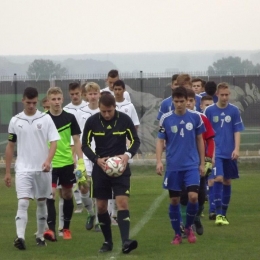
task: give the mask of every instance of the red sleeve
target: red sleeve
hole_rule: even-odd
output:
[[[205,126],[206,132],[205,131],[202,135],[204,140],[205,146],[205,156],[212,158],[215,148],[214,138],[215,134],[214,130],[210,122],[205,115],[202,114],[201,116]]]

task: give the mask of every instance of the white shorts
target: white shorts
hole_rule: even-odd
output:
[[[92,161],[87,158],[84,158],[85,167],[87,172],[87,176],[91,176],[90,177],[92,176],[93,165]]]
[[[18,199],[25,198],[37,199],[42,198],[51,198],[52,194],[52,179],[51,172],[42,172],[36,171],[38,172],[16,172],[15,177],[15,181],[17,196]]]

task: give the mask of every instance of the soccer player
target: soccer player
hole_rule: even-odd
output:
[[[124,98],[125,87],[125,83],[121,80],[117,80],[113,85],[113,89],[116,102],[116,110],[120,111],[128,115],[132,120],[137,130],[140,124],[137,113],[133,104]],[[109,200],[108,210],[111,216],[111,221],[112,225],[117,225],[117,219],[116,221],[117,212],[116,205],[114,197],[113,199]],[[130,159],[128,163],[132,163],[132,159]]]
[[[76,114],[77,110],[86,106],[87,104],[87,102],[82,99],[82,87],[81,87],[79,82],[73,82],[69,84],[69,93],[71,101],[71,102],[64,107],[64,110],[76,116],[76,120],[77,119],[77,115]],[[75,213],[81,213],[83,209],[82,205],[81,196],[79,190],[74,186],[73,193],[77,206]],[[60,208],[60,209],[63,207],[62,200],[59,202]],[[63,222],[60,220],[61,224]],[[60,218],[61,218],[61,214],[60,213]]]
[[[83,154],[84,161],[87,172],[88,180],[88,184],[80,185],[79,186],[80,191],[81,195],[81,199],[84,205],[88,212],[86,227],[87,231],[93,229],[94,221],[96,221],[95,226],[95,231],[101,231],[98,223],[97,210],[94,214],[93,206],[93,202],[90,197],[89,186],[91,187],[91,182],[92,182],[91,178],[93,169],[93,163]],[[88,82],[90,83],[85,84],[85,95],[88,101],[89,101],[88,105],[78,110],[77,111],[77,116],[80,128],[83,134],[84,127],[86,122],[89,117],[99,112],[98,102],[100,95],[100,87],[97,83],[93,82]],[[92,149],[95,150],[95,143],[94,140],[91,144]],[[81,137],[82,140],[82,134]]]
[[[44,234],[45,239],[52,241],[56,241],[56,221],[55,198],[56,189],[57,185],[61,185],[61,193],[64,201],[63,210],[64,217],[63,236],[64,239],[71,239],[70,223],[73,213],[73,193],[72,188],[76,180],[74,172],[74,161],[71,146],[71,137],[73,138],[75,149],[78,159],[78,166],[77,170],[81,171],[83,175],[85,172],[85,168],[81,148],[80,135],[81,133],[80,128],[74,115],[65,111],[62,109],[63,97],[62,90],[58,87],[52,87],[47,91],[47,95],[50,105],[50,109],[47,113],[53,120],[61,138],[58,142],[57,149],[52,161],[53,168],[52,173],[52,192],[53,198],[47,199],[48,217],[47,222],[50,230],[45,231]]]
[[[172,94],[175,110],[167,113],[162,116],[160,122],[160,128],[156,145],[156,155],[157,163],[156,170],[158,175],[162,175],[163,170],[162,155],[164,148],[164,142],[166,142],[166,170],[163,183],[163,188],[168,190],[170,199],[169,214],[172,227],[175,232],[175,237],[171,243],[177,245],[182,242],[180,223],[180,209],[179,205],[180,201],[180,193],[184,184],[188,192],[188,199],[185,232],[189,243],[196,243],[196,238],[191,227],[198,211],[198,195],[200,175],[204,176],[204,161],[205,157],[202,133],[206,130],[199,114],[193,111],[186,109],[187,101],[187,91],[185,87],[181,86],[173,90]]]
[[[215,220],[216,218],[215,208],[214,197],[213,187],[214,183],[214,174],[212,173],[207,177],[206,175],[206,188],[208,197],[209,207],[209,220]],[[202,112],[203,113],[207,106],[214,104],[212,96],[205,95],[207,96],[202,96],[201,101],[200,107]],[[213,170],[214,171],[215,167]]]
[[[212,97],[213,98],[213,102],[216,103],[218,100],[218,98],[216,94],[217,88],[217,86],[215,82],[213,81],[208,81],[207,83],[206,81],[205,88],[205,92],[200,93],[200,97],[201,95],[202,97],[207,95]]]
[[[163,100],[160,106],[159,111],[157,116],[157,120],[161,120],[160,119],[163,114],[171,111],[174,110],[174,105],[172,101],[172,95],[169,96],[169,97]],[[174,74],[172,77],[171,84],[171,88],[172,90],[176,88],[178,86],[177,83],[177,77],[180,75],[178,74]]]
[[[192,87],[192,77],[188,74],[181,74],[177,77],[176,81],[178,82],[176,82],[177,86],[183,86],[187,88],[187,89],[191,89]],[[201,96],[197,94],[195,95],[196,103],[196,111],[199,111],[200,113],[200,104]]]
[[[47,97],[44,97],[41,101],[41,106],[43,107],[44,111],[48,111],[50,108],[50,107]]]
[[[98,217],[100,225],[105,241],[99,251],[102,253],[113,250],[113,244],[111,228],[111,220],[107,210],[108,200],[112,198],[112,189],[115,195],[118,212],[117,219],[122,241],[122,253],[128,253],[138,246],[137,240],[129,240],[130,220],[130,216],[128,206],[128,199],[130,192],[130,178],[131,172],[127,161],[134,156],[140,145],[140,141],[133,123],[129,116],[121,112],[116,110],[115,98],[110,94],[102,94],[99,100],[99,106],[100,112],[87,119],[84,130],[82,140],[82,149],[85,155],[94,163],[92,175],[93,185],[93,197],[97,199]],[[109,176],[104,172],[107,158],[117,156],[121,158],[125,169],[122,175],[116,178]],[[94,137],[96,147],[94,152],[91,148],[91,142]],[[128,150],[126,148],[126,137],[130,142],[130,146]]]
[[[228,83],[223,82],[218,84],[216,93],[218,98],[217,103],[207,107],[204,112],[207,117],[210,121],[215,131],[215,142],[216,146],[215,157],[215,164],[214,195],[214,199],[216,210],[216,219],[215,223],[218,225],[228,225],[229,223],[226,217],[226,214],[230,200],[231,194],[231,179],[235,179],[239,177],[238,173],[237,160],[239,156],[240,144],[240,132],[244,130],[244,126],[239,111],[237,107],[229,103],[230,92]]]
[[[28,219],[28,215],[29,199],[37,199],[37,212],[36,210],[38,232],[36,235],[36,242],[38,246],[46,246],[43,236],[47,215],[46,198],[49,198],[51,191],[51,163],[57,147],[57,142],[60,138],[56,128],[50,116],[45,113],[38,111],[36,107],[38,100],[38,92],[36,88],[29,87],[24,90],[22,102],[24,107],[24,111],[11,118],[8,130],[9,135],[5,153],[6,163],[5,183],[7,187],[11,187],[11,166],[15,145],[17,142],[17,156],[15,166],[15,183],[18,201],[18,210],[15,218],[17,237],[14,241],[14,246],[21,250],[26,249],[25,242],[25,231]],[[50,148],[48,148],[48,142],[50,142]]]
[[[205,148],[205,156],[206,156],[209,163],[205,163],[205,173],[209,173],[212,169],[212,160],[214,163],[214,152],[215,148],[214,139],[215,134],[210,122],[209,121],[205,115],[198,112],[196,113],[199,113],[203,121],[205,128],[206,131],[202,134],[203,139]],[[194,221],[195,228],[198,235],[202,235],[204,231],[203,226],[200,219],[201,213],[203,212],[206,194],[205,193],[206,181],[206,177],[204,176],[200,176],[200,185],[199,189],[198,198],[199,208]],[[195,92],[191,89],[187,89],[187,95],[188,97],[186,107],[187,109],[194,110],[196,101],[195,98]],[[188,198],[187,190],[185,189],[184,188],[181,194],[181,205],[186,209]],[[186,215],[186,211],[185,209],[185,214],[183,215]]]
[[[198,78],[194,78],[193,80],[192,78],[192,90],[197,94],[199,94],[205,91],[204,86],[204,81],[202,79]]]
[[[101,92],[105,91],[109,91],[113,96],[114,94],[113,87],[114,81],[115,83],[118,79],[119,81],[119,75],[118,70],[113,70],[115,69],[108,71],[108,74],[106,82],[108,86],[101,90]],[[131,102],[131,99],[129,94],[126,90],[124,93],[124,97],[127,101]]]

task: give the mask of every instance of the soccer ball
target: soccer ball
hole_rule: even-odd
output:
[[[112,157],[107,160],[106,161],[106,167],[105,172],[108,176],[113,177],[117,177],[121,176],[124,170],[124,166],[121,162],[121,158],[117,157]]]

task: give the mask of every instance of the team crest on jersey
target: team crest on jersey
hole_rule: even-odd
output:
[[[226,116],[225,118],[225,122],[229,123],[231,121],[231,117],[230,116]]]
[[[187,123],[186,126],[187,131],[188,130],[192,130],[193,128],[193,127],[192,123]]]
[[[37,124],[37,129],[40,130],[41,130],[42,126],[42,124]]]
[[[176,126],[171,126],[171,130],[173,133],[177,133],[178,129],[179,128],[175,125]]]
[[[219,121],[219,117],[217,116],[213,116],[213,122],[216,123]]]

